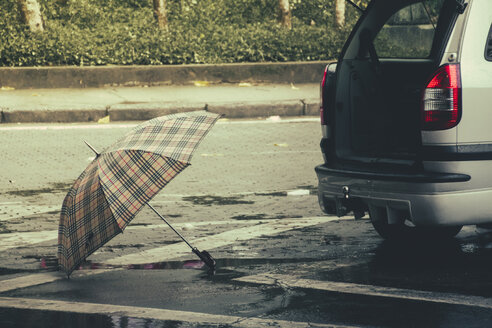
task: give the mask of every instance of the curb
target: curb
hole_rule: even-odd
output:
[[[212,83],[238,83],[243,82],[266,83],[318,83],[321,79],[325,66],[332,61],[319,61],[315,62],[256,63],[243,63],[212,65],[208,64],[147,66],[105,66],[83,67],[0,67],[0,87],[6,87],[18,89],[75,88],[95,88],[113,86],[145,86],[182,85],[192,83],[196,81],[206,81]]]
[[[65,123],[96,122],[100,119],[109,116],[111,121],[132,121],[136,120],[141,121],[148,120],[159,116],[176,113],[200,110],[206,110],[217,113],[222,114],[227,118],[246,118],[267,117],[276,115],[283,116],[317,116],[319,113],[319,103],[318,99],[306,99],[308,100],[290,101],[284,101],[272,103],[258,102],[226,103],[196,104],[192,104],[185,106],[180,106],[176,104],[146,104],[143,108],[140,103],[138,108],[133,105],[117,105],[107,108],[73,109],[62,109],[52,110],[46,109],[33,111],[27,110],[2,110],[0,117],[0,123]]]

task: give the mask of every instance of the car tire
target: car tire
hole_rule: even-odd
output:
[[[429,238],[446,239],[455,237],[461,230],[463,226],[450,226],[428,227],[423,227],[419,226],[414,228],[417,235],[422,238]]]
[[[463,226],[440,226],[436,227],[414,226],[407,225],[405,221],[397,224],[389,224],[386,211],[377,209],[377,213],[372,213],[369,210],[369,215],[373,226],[377,233],[383,238],[387,240],[416,239],[425,239],[429,240],[444,239],[454,238],[461,230]]]
[[[386,221],[373,219],[373,216],[370,215],[372,225],[377,233],[383,238],[387,240],[397,240],[409,237],[411,227],[409,227],[404,224],[390,224]]]

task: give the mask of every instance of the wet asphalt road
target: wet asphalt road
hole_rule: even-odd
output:
[[[286,326],[441,327],[492,327],[492,250],[492,232],[468,226],[453,240],[438,243],[406,240],[395,243],[384,242],[376,235],[368,219],[336,218],[323,216],[317,204],[314,166],[320,162],[319,143],[320,132],[317,121],[270,123],[260,120],[224,122],[218,124],[196,153],[192,165],[155,198],[153,205],[171,220],[190,239],[209,251],[217,260],[217,271],[209,274],[187,250],[175,249],[179,239],[148,210],[141,212],[127,230],[93,255],[70,280],[56,274],[56,231],[60,204],[69,185],[87,164],[91,155],[80,140],[87,139],[100,149],[125,132],[128,126],[116,125],[99,128],[92,126],[0,126],[1,150],[4,155],[0,191],[0,317],[0,327],[173,327]],[[26,276],[30,282],[23,288],[8,288],[11,282]],[[37,284],[34,277],[52,275],[47,283]]]

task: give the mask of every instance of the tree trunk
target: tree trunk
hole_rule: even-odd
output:
[[[18,0],[18,4],[20,9],[21,17],[24,23],[29,26],[31,32],[44,32],[44,23],[41,14],[39,3],[35,0]]]
[[[335,9],[336,25],[339,29],[343,28],[345,24],[345,0],[335,0]]]
[[[289,29],[291,29],[292,28],[291,15],[289,0],[279,0],[280,16],[280,21],[281,25]]]
[[[159,28],[161,29],[168,30],[167,17],[166,4],[165,0],[153,0],[154,16],[156,18]]]

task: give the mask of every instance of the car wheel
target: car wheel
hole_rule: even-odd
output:
[[[419,226],[414,228],[415,232],[419,237],[424,238],[432,238],[443,239],[452,238],[456,236],[461,230],[463,226],[451,226],[429,227],[423,227]]]
[[[443,226],[435,227],[415,226],[404,219],[400,223],[394,224],[389,224],[385,208],[370,208],[369,215],[373,226],[377,233],[383,238],[389,240],[399,240],[407,238],[418,239],[426,239],[430,240],[441,239],[448,239],[457,235],[461,230],[463,226]]]
[[[371,222],[373,226],[376,231],[382,238],[390,240],[394,240],[403,238],[408,236],[411,228],[406,225],[403,221],[399,223],[395,224],[388,224],[388,218],[386,208],[382,207],[376,207],[369,205],[369,214]]]
[[[405,223],[399,224],[390,224],[386,221],[378,219],[373,219],[373,216],[370,215],[372,225],[378,234],[383,238],[389,240],[395,240],[409,237],[410,231],[412,228],[404,224]]]

